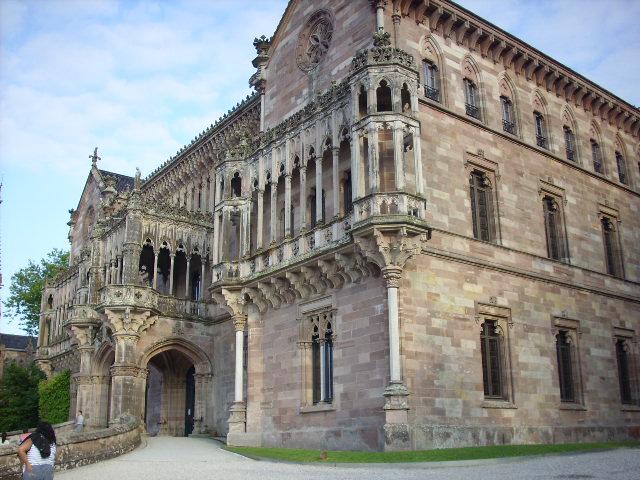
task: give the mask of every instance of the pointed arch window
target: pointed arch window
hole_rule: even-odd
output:
[[[505,399],[504,377],[503,370],[503,337],[496,321],[492,320],[485,320],[481,327],[480,339],[481,343],[482,366],[484,394],[485,398],[498,399]]]
[[[551,196],[548,195],[543,198],[543,207],[548,257],[553,259],[562,261],[566,260],[566,238],[563,226],[562,212],[559,201]]]
[[[424,67],[424,76],[425,92],[425,96],[433,101],[440,102],[440,86],[439,71],[437,65],[433,62],[429,60],[425,60],[423,63]]]
[[[576,149],[575,136],[572,130],[568,125],[563,127],[564,134],[566,155],[566,158],[571,161],[576,161]]]
[[[548,149],[548,143],[546,123],[543,114],[537,111],[534,111],[534,123],[535,127],[536,143],[539,147],[543,148]]]
[[[615,151],[615,156],[618,173],[619,181],[623,184],[628,185],[628,180],[627,173],[626,162],[623,155],[619,151]]]
[[[489,180],[486,173],[478,170],[471,171],[469,181],[473,228],[474,238],[485,241],[496,241],[494,213],[493,212],[493,191]]]
[[[323,310],[303,317],[302,332],[308,332],[303,334],[300,344],[307,349],[308,354],[304,354],[306,386],[305,387],[307,394],[305,394],[307,405],[312,405],[332,403],[334,394],[333,373],[333,364],[334,334],[333,325],[334,317],[333,310]]]
[[[567,331],[561,330],[556,336],[556,349],[560,394],[561,402],[575,403],[577,400],[575,384],[574,359],[574,348],[573,343],[570,338]]]
[[[637,400],[633,397],[635,396],[634,373],[632,367],[631,351],[629,339],[625,338],[617,338],[615,345],[620,393],[621,403],[627,405],[631,405],[636,404]]]
[[[504,95],[500,97],[502,116],[503,130],[508,133],[515,135],[516,133],[516,127],[514,111],[513,104],[510,98]]]
[[[604,216],[601,220],[602,231],[605,254],[605,260],[607,273],[614,276],[619,277],[623,277],[623,268],[621,259],[619,239],[618,231],[616,225],[616,219]]]
[[[465,77],[464,81],[465,99],[465,104],[466,114],[470,116],[479,120],[480,118],[480,113],[478,91],[476,84],[471,80]]]
[[[377,111],[379,112],[392,111],[392,96],[391,89],[389,85],[386,80],[382,80],[376,90],[377,106]]]
[[[604,173],[602,158],[602,153],[601,148],[599,143],[593,139],[590,140],[591,147],[593,164],[595,172],[602,174]]]

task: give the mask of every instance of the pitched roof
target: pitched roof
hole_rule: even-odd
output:
[[[22,350],[26,350],[30,343],[33,348],[36,344],[36,340],[34,337],[24,335],[0,334],[0,344],[7,348],[11,349]]]
[[[116,178],[117,182],[115,187],[118,193],[128,189],[132,189],[134,185],[134,178],[132,177],[100,169],[99,172],[103,177],[108,176]]]

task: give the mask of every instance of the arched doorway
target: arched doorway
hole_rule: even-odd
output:
[[[152,435],[186,436],[193,433],[196,419],[202,420],[202,412],[196,412],[196,394],[195,375],[196,367],[193,357],[187,349],[170,345],[148,356],[147,365],[148,372],[145,400],[145,420],[148,433]]]

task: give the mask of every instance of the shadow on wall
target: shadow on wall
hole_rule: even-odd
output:
[[[137,418],[126,416],[121,419],[119,423],[106,428],[78,433],[67,429],[69,422],[54,426],[58,441],[58,446],[56,462],[56,470],[63,470],[93,463],[118,456],[131,451],[139,445],[141,440],[141,425]],[[17,454],[18,448],[17,444],[0,445],[0,480],[19,480],[21,476],[21,466]]]

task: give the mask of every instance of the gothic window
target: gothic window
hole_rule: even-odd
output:
[[[618,232],[616,225],[616,219],[604,216],[601,221],[605,255],[606,269],[608,274],[618,277],[623,277],[623,270],[621,258]]]
[[[469,177],[473,229],[474,238],[485,241],[496,241],[494,214],[493,216],[493,196],[491,184],[485,172],[474,170]]]
[[[233,177],[231,181],[232,197],[240,197],[242,194],[241,178],[239,172],[236,172]]]
[[[303,357],[304,365],[303,372],[304,376],[303,383],[305,392],[303,396],[304,402],[307,406],[332,403],[334,395],[333,371],[334,359],[333,354],[335,337],[333,328],[334,314],[332,310],[325,309],[305,314],[302,319],[300,345],[304,349]]]
[[[547,149],[548,147],[548,143],[546,127],[545,120],[544,116],[538,111],[534,111],[534,120],[536,140],[536,144],[540,147]]]
[[[543,207],[548,257],[557,260],[565,260],[566,256],[566,237],[564,233],[563,222],[560,205],[556,199],[549,195],[543,197]]]
[[[575,356],[573,342],[567,331],[561,329],[556,336],[556,348],[558,371],[560,394],[561,402],[577,403],[576,386],[576,376],[574,366],[574,358]]]
[[[50,294],[47,300],[47,304],[50,310],[51,309],[53,308],[53,296]]]
[[[351,170],[344,171],[343,188],[343,209],[344,207],[343,215],[347,215],[351,212],[353,208],[352,199],[352,183]]]
[[[617,365],[621,403],[624,404],[634,404],[634,386],[632,381],[633,373],[631,366],[631,359],[629,339],[623,338],[617,338],[615,344]]]
[[[501,104],[502,116],[503,130],[508,133],[515,135],[516,133],[516,127],[514,111],[513,106],[511,99],[505,96],[501,96],[500,99]]]
[[[376,90],[377,106],[377,111],[379,112],[392,111],[392,100],[391,89],[386,80],[382,80]]]
[[[465,77],[464,81],[465,103],[466,114],[470,116],[479,120],[480,118],[480,113],[478,91],[476,84],[471,80]]]
[[[432,62],[428,60],[423,61],[424,69],[424,76],[425,92],[425,96],[433,101],[440,102],[440,89],[439,74],[438,67]]]
[[[308,198],[308,204],[309,216],[310,228],[315,228],[317,222],[316,207],[316,194],[315,189],[311,189],[311,194]]]
[[[628,185],[627,173],[626,164],[625,160],[622,154],[618,151],[616,151],[615,156],[618,173],[619,181],[623,184]]]
[[[576,157],[575,138],[574,134],[571,128],[567,126],[563,127],[564,134],[566,155],[566,158],[571,161],[576,161]]]
[[[411,112],[411,96],[409,90],[409,89],[406,83],[404,83],[401,90],[401,107],[403,113]]]
[[[592,139],[590,141],[591,147],[593,164],[595,172],[602,174],[604,173],[602,158],[602,154],[601,149],[599,143]]]

